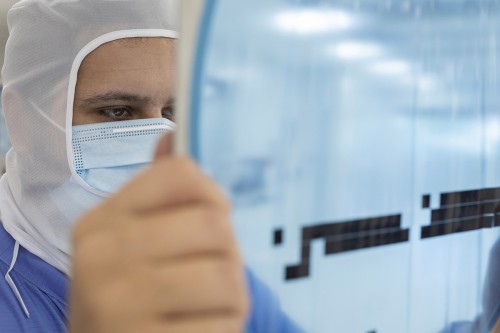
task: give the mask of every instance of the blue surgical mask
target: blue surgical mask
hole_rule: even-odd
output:
[[[164,118],[151,118],[146,119],[112,122],[83,125],[73,126],[72,146],[74,158],[73,162],[76,173],[91,187],[109,193],[113,193],[134,177],[140,171],[152,161],[158,139],[165,133],[173,131],[176,124]]]

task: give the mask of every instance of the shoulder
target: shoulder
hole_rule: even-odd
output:
[[[0,325],[2,333],[39,333],[48,332],[61,333],[66,331],[65,323],[66,318],[64,306],[55,298],[43,291],[43,286],[38,286],[24,277],[22,274],[14,270],[9,273],[30,313],[30,317],[28,318],[22,308],[12,289],[6,281],[5,276],[9,267],[3,260],[0,260]]]

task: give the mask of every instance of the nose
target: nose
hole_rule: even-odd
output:
[[[151,107],[153,108],[148,108],[143,114],[141,117],[142,119],[151,118],[168,118],[166,114],[165,116],[164,109],[160,107]]]
[[[160,108],[151,108],[151,109],[147,111],[146,116],[143,118],[161,118],[163,117],[162,113],[162,109]]]

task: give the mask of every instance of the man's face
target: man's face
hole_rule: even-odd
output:
[[[167,38],[131,38],[111,42],[101,46],[88,55],[83,62],[79,70],[74,103],[73,125],[79,125],[104,122],[150,118],[167,118],[173,121],[174,99],[175,40]]]

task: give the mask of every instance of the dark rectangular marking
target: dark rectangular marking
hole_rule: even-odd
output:
[[[301,258],[302,262],[307,261],[308,261],[310,256],[310,252],[311,246],[310,247],[311,241],[307,239],[302,239],[301,252]]]
[[[326,236],[332,236],[365,231],[369,230],[386,229],[400,227],[401,221],[401,215],[392,215],[389,216],[370,218],[334,223],[311,226],[303,228],[302,235],[302,239],[313,239],[322,238]]]
[[[309,265],[307,264],[298,264],[300,265],[292,266],[287,266],[285,272],[285,279],[288,280],[301,278],[309,276]]]
[[[431,197],[430,195],[423,195],[422,198],[422,208],[425,209],[430,207],[430,203]]]
[[[445,208],[441,208],[432,210],[431,217],[431,223],[433,224],[441,222],[452,222],[452,220],[462,219],[477,216],[475,217],[481,216],[487,214],[493,214],[495,209],[500,202],[498,201],[490,201],[483,203],[476,203],[460,205],[453,206],[449,206]]]
[[[471,231],[480,229],[485,228],[485,226],[491,227],[493,220],[493,216],[482,216],[478,217],[467,218],[466,219],[450,222],[446,222],[438,224],[432,224],[428,226],[423,226],[421,229],[421,239],[428,238],[446,235],[463,232]]]
[[[440,204],[442,207],[447,206],[461,204],[479,202],[493,200],[500,200],[500,188],[485,188],[487,189],[473,190],[456,192],[442,193],[440,197]]]
[[[287,280],[300,278],[309,276],[309,262],[311,253],[311,242],[315,239],[325,239],[325,254],[336,253],[340,252],[334,249],[329,253],[329,244],[342,244],[343,252],[360,248],[359,243],[364,244],[363,247],[369,247],[400,242],[408,240],[408,230],[401,231],[400,227],[401,221],[401,214],[363,219],[304,227],[302,230],[301,245],[301,258],[299,264],[285,267],[285,279]],[[277,236],[275,232],[274,236],[275,242]],[[384,236],[375,236],[383,233]]]
[[[409,229],[405,229],[403,230],[399,230],[388,232],[376,232],[360,237],[347,238],[345,239],[334,241],[327,241],[325,247],[325,254],[332,254],[380,246],[404,242],[408,241],[409,237]]]
[[[278,229],[274,231],[273,240],[274,245],[281,245],[283,242],[283,229]]]

